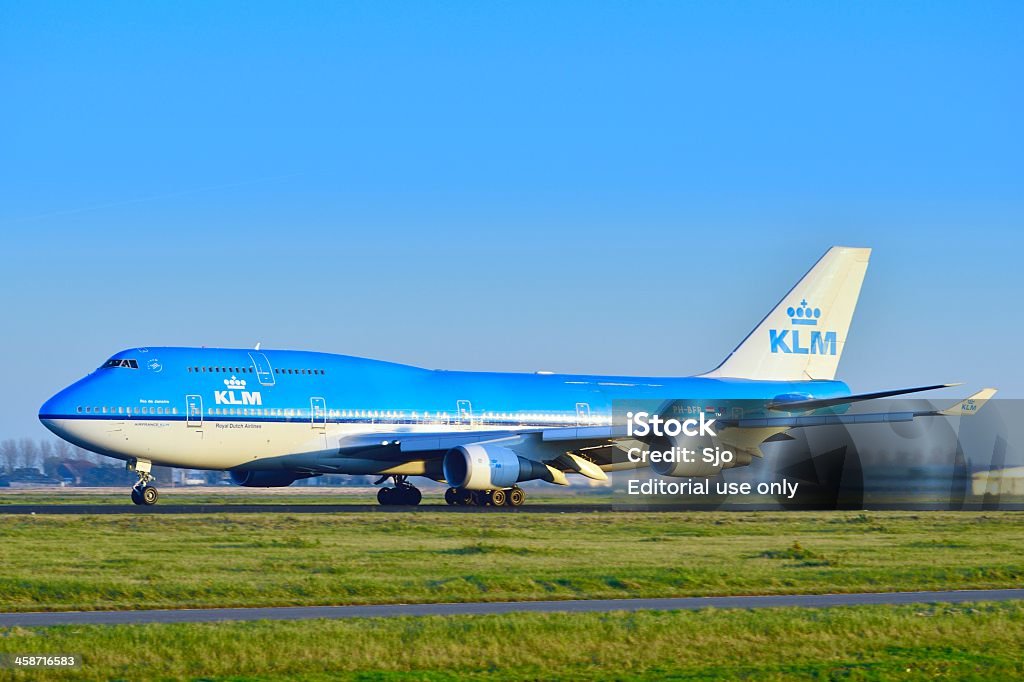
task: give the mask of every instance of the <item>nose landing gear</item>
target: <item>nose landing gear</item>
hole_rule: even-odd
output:
[[[151,462],[143,460],[132,459],[127,462],[126,469],[137,473],[139,480],[131,490],[131,498],[134,504],[138,505],[149,506],[154,505],[157,501],[159,497],[158,490],[152,484],[153,478],[151,474]]]
[[[420,490],[408,482],[407,476],[403,475],[382,476],[375,484],[383,483],[389,477],[394,479],[395,487],[385,487],[378,490],[377,499],[382,506],[393,506],[397,505],[408,506],[418,505],[422,499],[422,494]]]

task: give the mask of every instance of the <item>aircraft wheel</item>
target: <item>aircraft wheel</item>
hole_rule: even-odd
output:
[[[387,506],[393,504],[392,488],[388,487],[379,489],[377,495],[378,503],[383,506]]]
[[[152,486],[145,486],[141,491],[140,495],[142,504],[148,506],[154,505],[157,501],[159,497],[158,490]]]
[[[139,489],[134,486],[131,490],[131,496],[132,502],[136,505],[142,505],[143,503],[142,495]]]
[[[456,488],[450,487],[445,491],[444,496],[445,501],[448,505],[453,506],[459,504],[458,497],[458,492]]]
[[[412,486],[408,486],[402,491],[401,500],[401,504],[413,506],[420,504],[422,497],[422,492],[417,488]]]
[[[521,506],[525,501],[526,496],[525,491],[518,487],[513,487],[508,494],[508,503],[510,506],[517,507]]]
[[[495,506],[502,506],[506,504],[507,499],[506,492],[502,489],[498,489],[491,491],[489,496],[491,504]]]

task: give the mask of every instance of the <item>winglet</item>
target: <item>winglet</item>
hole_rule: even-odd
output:
[[[978,412],[985,404],[990,399],[995,395],[998,389],[990,388],[986,388],[981,390],[953,406],[945,410],[938,411],[938,414],[945,416],[970,416]]]

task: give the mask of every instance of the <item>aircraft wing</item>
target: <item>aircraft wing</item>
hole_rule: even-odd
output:
[[[451,448],[472,444],[492,444],[510,448],[523,457],[546,464],[553,475],[551,482],[567,485],[564,473],[578,473],[596,480],[607,480],[604,468],[612,465],[615,438],[626,437],[626,427],[591,426],[558,428],[538,427],[525,427],[516,429],[436,432],[432,433],[399,432],[364,434],[341,439],[335,456],[349,456],[398,463],[416,460],[427,461],[441,459]]]
[[[596,441],[606,441],[627,435],[625,426],[559,427],[525,427],[514,429],[477,430],[471,431],[465,430],[423,433],[415,432],[383,432],[359,435],[343,438],[338,445],[341,452],[359,452],[361,456],[373,451],[379,451],[383,459],[397,459],[396,454],[425,456],[435,452],[442,455],[449,450],[460,445],[479,443],[523,441],[529,439],[535,442],[552,443],[570,441],[586,444]]]
[[[455,430],[443,432],[387,432],[355,435],[341,439],[335,456],[349,456],[397,463],[415,460],[427,461],[439,459],[452,448],[472,444],[494,444],[512,449],[522,456],[545,464],[556,472],[569,473],[575,472],[596,480],[606,480],[605,472],[624,467],[614,452],[629,438],[625,424],[600,426],[542,427],[484,430]],[[759,445],[775,438],[788,438],[783,433],[794,428],[835,425],[904,422],[927,416],[972,416],[995,394],[996,389],[986,388],[944,410],[908,411],[843,414],[832,413],[753,417],[736,419],[718,418],[718,437],[727,445],[759,455]],[[851,396],[849,402],[926,390],[922,388]],[[822,409],[821,403],[830,401],[800,401],[787,404],[786,411]],[[555,482],[564,484],[564,475],[559,479],[557,473]]]

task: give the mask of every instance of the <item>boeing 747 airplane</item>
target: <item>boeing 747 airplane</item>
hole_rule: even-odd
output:
[[[135,504],[152,505],[159,497],[151,473],[153,465],[228,471],[236,484],[272,488],[322,474],[376,475],[395,484],[379,489],[380,504],[418,505],[422,494],[408,479],[418,476],[448,483],[445,499],[450,504],[521,505],[526,497],[519,483],[536,479],[566,486],[568,474],[604,480],[608,471],[638,467],[622,454],[645,439],[630,436],[613,409],[613,401],[653,401],[715,414],[714,442],[735,453],[732,462],[680,462],[651,465],[661,476],[714,476],[723,468],[745,465],[763,455],[759,445],[792,429],[849,421],[855,423],[907,420],[919,417],[972,414],[996,392],[989,388],[943,411],[844,415],[841,410],[858,401],[946,387],[950,383],[855,395],[835,377],[870,256],[870,248],[831,248],[716,369],[697,377],[671,378],[440,371],[341,355],[300,351],[163,347],[141,347],[118,352],[89,375],[54,395],[40,408],[39,420],[59,437],[94,452],[124,461],[140,478],[130,494]]]

